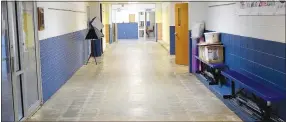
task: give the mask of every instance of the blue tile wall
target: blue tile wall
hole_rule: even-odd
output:
[[[117,38],[120,39],[138,39],[138,23],[117,23],[117,30],[118,28],[117,33],[118,33]]]
[[[286,93],[286,44],[269,40],[266,40],[236,35],[225,33],[220,33],[220,39],[225,47],[225,64],[227,64],[230,69],[238,71],[243,74],[256,79],[260,79],[261,83],[268,86],[272,87],[275,89],[280,89]],[[282,119],[286,120],[286,100],[272,104],[274,105],[273,111],[279,115]],[[209,30],[206,32],[210,32]]]
[[[240,36],[230,34],[222,33],[220,38],[225,47],[225,63],[232,69],[237,70],[247,75],[253,75],[261,79],[262,79],[263,84],[268,85],[279,88],[282,90],[286,91],[286,59],[285,52],[286,44],[284,43],[276,42],[272,41]]]
[[[175,34],[174,36],[175,30],[175,26],[170,26],[170,55],[175,55]]]
[[[58,36],[42,40],[40,40],[40,54],[41,64],[42,84],[43,96],[44,102],[48,100],[70,77],[84,64],[83,51],[83,45],[86,33],[86,29],[78,31]]]

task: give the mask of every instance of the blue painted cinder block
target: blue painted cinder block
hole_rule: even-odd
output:
[[[117,34],[118,32],[117,38],[120,39],[138,39],[138,23],[117,23]]]
[[[230,68],[237,70],[241,70],[247,72],[263,79],[263,84],[268,85],[279,88],[286,91],[286,71],[285,66],[286,68],[285,51],[285,43],[276,42],[268,40],[257,39],[248,37],[245,37],[223,33],[221,33],[221,40],[226,48],[225,53],[225,57],[233,58],[233,61],[231,62],[226,61]],[[280,52],[276,51],[276,52],[272,51],[277,49],[276,48],[280,49]]]
[[[229,68],[238,71],[243,74],[249,77],[261,79],[261,83],[268,86],[272,87],[275,89],[280,89],[286,92],[286,45],[285,43],[276,42],[271,40],[266,40],[248,37],[236,35],[225,33],[220,33],[220,39],[224,46],[225,52],[225,64],[227,64]],[[272,104],[274,105],[273,111],[278,112],[278,114],[282,119],[286,120],[286,109],[282,109],[286,107],[286,100]]]
[[[170,26],[170,55],[175,55],[175,34],[174,36],[175,30],[175,26]]]
[[[86,32],[87,32],[86,29],[82,30],[66,34],[42,40],[40,40],[40,53],[42,81],[43,95],[44,102],[48,100],[70,77],[83,65],[85,60],[83,56],[83,46],[85,39]]]

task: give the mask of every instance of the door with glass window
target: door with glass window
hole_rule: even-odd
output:
[[[1,24],[3,25],[1,29],[2,36],[1,39],[2,52],[1,61],[3,67],[1,69],[1,73],[3,77],[1,78],[2,90],[2,114],[2,120],[13,121],[19,121],[26,117],[30,116],[35,110],[39,107],[42,100],[41,83],[40,84],[39,50],[37,32],[36,11],[35,6],[37,5],[33,2],[4,2],[0,4],[2,8],[1,17]]]
[[[24,100],[23,99],[24,114],[25,116],[30,115],[40,104],[40,100],[38,72],[38,67],[39,65],[37,61],[37,51],[36,47],[38,43],[37,41],[36,43],[37,37],[35,31],[37,31],[36,24],[38,23],[34,21],[36,20],[35,3],[33,2],[17,2],[16,6],[17,14],[18,39],[19,51],[19,57],[17,57],[20,62],[20,70],[18,74],[21,74],[22,82],[23,80],[22,87],[23,96]]]
[[[175,60],[176,64],[184,65],[188,65],[189,61],[189,38],[188,21],[188,3],[176,3],[175,6]]]
[[[11,46],[12,64],[13,68],[12,77],[14,84],[15,89],[16,105],[17,117],[16,121],[20,120],[24,117],[31,115],[40,105],[41,101],[41,86],[40,82],[39,59],[39,48],[37,40],[37,33],[36,10],[35,6],[37,5],[33,2],[15,2],[10,4],[12,8],[13,12],[11,12],[11,16],[13,16],[11,21],[11,25],[16,25],[10,29],[14,28],[14,32],[16,33],[14,38],[13,44]]]

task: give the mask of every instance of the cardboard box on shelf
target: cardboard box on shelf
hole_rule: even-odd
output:
[[[199,58],[205,61],[205,62],[212,63],[223,63],[224,59],[223,50],[224,52],[223,45],[199,45],[198,43],[199,49]]]

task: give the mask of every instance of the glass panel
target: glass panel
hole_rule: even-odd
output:
[[[1,90],[2,94],[1,99],[2,97],[1,106],[1,112],[2,110],[1,117],[2,121],[14,121],[14,114],[13,99],[12,84],[11,80],[10,63],[9,57],[10,57],[9,51],[8,34],[7,14],[7,6],[6,2],[2,2],[4,3],[1,3],[1,26],[2,24],[1,31],[1,66],[2,64],[1,71]]]
[[[22,21],[20,26],[22,27],[22,38],[21,40],[24,44],[23,50],[24,54],[23,59],[23,64],[24,74],[23,76],[25,81],[23,86],[25,87],[25,95],[27,98],[26,104],[29,109],[33,104],[39,100],[38,89],[37,73],[36,58],[35,44],[34,25],[34,18],[33,13],[34,11],[33,2],[22,2],[21,19]]]
[[[23,101],[22,86],[22,82],[21,78],[22,80],[22,75],[20,75],[15,78],[16,86],[16,92],[17,96],[14,97],[17,97],[18,109],[17,111],[18,115],[18,119],[17,121],[21,120],[23,117],[23,112],[24,114],[23,107]]]
[[[181,26],[181,8],[178,8],[178,26]]]

